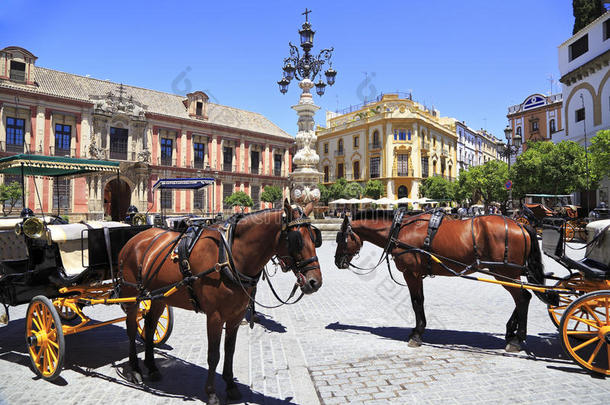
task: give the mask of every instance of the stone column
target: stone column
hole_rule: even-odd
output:
[[[291,190],[290,195],[293,202],[299,205],[303,206],[312,201],[315,203],[320,200],[320,192],[316,185],[321,181],[322,173],[317,170],[317,165],[320,160],[315,148],[316,138],[314,127],[314,114],[320,108],[314,104],[310,90],[314,87],[314,83],[308,79],[304,79],[299,83],[302,93],[298,104],[292,107],[297,113],[299,117],[298,122],[298,131],[296,137],[297,150],[293,158],[293,163],[298,167],[289,175],[291,183]]]

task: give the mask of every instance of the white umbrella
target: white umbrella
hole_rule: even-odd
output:
[[[344,204],[348,203],[348,200],[346,199],[340,198],[342,199],[339,199],[329,202],[329,204]]]
[[[397,200],[397,203],[403,204],[412,203],[416,201],[416,200],[405,197],[404,197]]]
[[[383,205],[395,204],[397,202],[394,200],[390,199],[386,197],[384,197],[375,201],[376,204]]]
[[[346,201],[347,204],[357,204],[361,202],[359,199],[353,198]]]
[[[361,199],[358,201],[361,203],[367,204],[365,203],[373,203],[376,201],[370,198],[366,197]]]

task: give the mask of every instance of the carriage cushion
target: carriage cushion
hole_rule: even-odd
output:
[[[19,260],[27,259],[28,255],[27,248],[23,235],[16,235],[13,229],[8,230],[0,229],[0,260],[4,261]]]
[[[605,234],[601,236],[598,242],[591,245],[592,246],[587,247],[586,256],[589,259],[604,265],[610,270],[610,220],[600,220],[589,223],[586,227],[587,235],[587,242],[589,242],[600,232],[605,230]]]
[[[15,225],[22,222],[23,218],[0,218],[0,230],[9,230],[14,231]]]
[[[111,228],[122,227],[127,227],[131,225],[118,222],[108,222],[92,221],[85,224],[81,223],[58,225],[47,225],[47,231],[48,239],[57,244],[65,273],[69,276],[73,276],[79,274],[88,267],[88,251],[87,232],[82,231],[92,228],[97,229],[105,227]]]

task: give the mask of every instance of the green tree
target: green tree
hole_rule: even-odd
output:
[[[244,207],[253,207],[253,201],[250,196],[248,196],[245,192],[241,191],[237,191],[225,198],[224,203],[233,207],[238,205],[243,213]]]
[[[327,206],[329,202],[330,198],[330,192],[328,187],[327,187],[323,184],[319,183],[318,186],[319,191],[320,189],[320,202]]]
[[[572,141],[562,141],[557,144],[547,141],[529,143],[526,151],[517,158],[516,162],[511,168],[511,177],[514,189],[513,194],[514,198],[522,198],[527,193],[562,194],[568,194],[578,190],[586,189],[585,162],[584,148]]]
[[[282,200],[283,196],[282,190],[279,186],[275,186],[269,185],[270,186],[265,186],[263,191],[261,194],[261,200],[265,202],[272,203],[273,205],[277,202]]]
[[[605,13],[606,11],[602,0],[573,0],[573,13],[575,20],[573,30],[573,34],[575,34],[596,19]]]
[[[482,165],[471,167],[468,174],[464,180],[464,188],[466,193],[471,196],[472,201],[477,201],[482,200],[486,206],[493,202],[503,202],[507,200],[507,192],[505,188],[505,184],[508,179],[508,168],[506,163],[495,160],[491,160]]]
[[[381,181],[377,180],[371,180],[366,183],[364,191],[364,195],[371,198],[375,199],[379,199],[381,196],[385,195],[385,185]]]
[[[600,130],[591,140],[591,145],[588,149],[589,153],[590,161],[589,165],[592,176],[597,182],[604,177],[610,176],[610,130]]]
[[[469,176],[469,171],[461,169],[459,173],[457,179],[452,184],[452,188],[453,188],[452,192],[454,200],[463,205],[471,196],[466,188],[466,184],[468,180]]]
[[[21,184],[17,182],[13,182],[9,184],[0,184],[0,203],[2,206],[2,211],[4,216],[7,216],[12,213],[12,211],[17,202],[21,199],[22,195],[22,191]]]
[[[356,182],[353,182],[346,185],[344,193],[345,198],[359,198],[363,195],[364,191],[364,189],[360,184]]]
[[[346,197],[345,196],[345,191],[347,184],[347,182],[345,178],[341,178],[336,181],[336,182],[332,184],[329,188],[330,200],[334,200]]]
[[[425,197],[433,199],[453,199],[453,187],[450,181],[442,177],[434,176],[433,177],[429,177],[423,180],[419,189],[420,197]]]

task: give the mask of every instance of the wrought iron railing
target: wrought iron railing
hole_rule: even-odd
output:
[[[339,149],[341,150],[335,150],[334,152],[334,156],[344,156],[345,153],[343,149]]]

